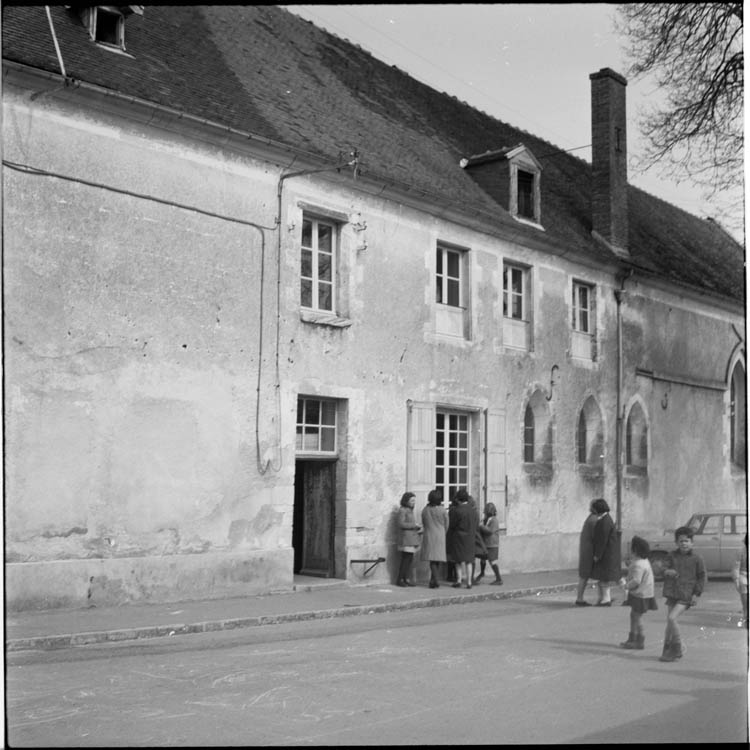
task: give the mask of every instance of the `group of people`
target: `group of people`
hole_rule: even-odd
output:
[[[430,589],[439,587],[438,579],[441,565],[447,563],[455,568],[453,587],[472,587],[483,578],[488,562],[495,575],[494,585],[503,585],[499,567],[499,528],[495,505],[487,503],[482,521],[475,502],[465,489],[458,489],[446,512],[441,489],[429,492],[428,502],[421,514],[422,525],[417,524],[414,513],[415,495],[408,491],[402,496],[398,516],[400,562],[397,582],[398,586],[414,586],[411,576],[415,553],[421,549],[421,559],[430,563]],[[579,550],[579,578],[575,606],[592,606],[584,597],[589,579],[597,582],[598,598],[595,606],[608,607],[612,605],[611,588],[618,583],[627,596],[623,604],[630,607],[628,638],[619,646],[625,649],[645,649],[645,639],[641,617],[647,612],[657,610],[654,575],[649,559],[650,549],[648,542],[639,536],[632,536],[627,576],[622,576],[619,536],[607,503],[602,497],[592,501],[580,535]],[[707,577],[704,561],[693,549],[694,529],[684,526],[675,530],[676,549],[667,557],[663,589],[667,610],[667,617],[661,661],[672,662],[681,658],[685,652],[678,623],[679,616],[696,604],[703,591]],[[748,626],[748,570],[746,533],[743,552],[733,575],[742,603],[744,627]],[[480,572],[474,577],[476,559],[480,561]]]
[[[430,573],[429,588],[440,587],[439,581],[441,566],[451,565],[456,576],[452,586],[470,588],[481,581],[489,564],[495,576],[492,585],[503,585],[499,567],[499,526],[496,507],[493,503],[486,503],[483,520],[473,498],[462,487],[455,494],[447,511],[443,506],[443,493],[437,488],[429,492],[427,503],[421,514],[421,525],[415,521],[415,493],[405,492],[401,499],[397,522],[399,538],[397,544],[400,556],[396,586],[414,586],[411,573],[415,554],[420,549],[421,559],[429,563]],[[479,572],[475,575],[475,562],[478,558],[480,562]]]
[[[614,522],[609,515],[609,507],[604,499],[598,498],[590,504],[589,515],[584,522],[580,537],[579,556],[579,581],[575,605],[580,606],[591,606],[583,597],[589,578],[598,582],[598,600],[595,606],[612,606],[611,588],[617,580],[627,596],[623,604],[630,607],[630,626],[627,640],[619,644],[624,649],[645,649],[645,639],[641,618],[646,612],[657,610],[654,575],[649,559],[650,549],[648,542],[639,536],[633,536],[630,545],[631,554],[626,576],[621,576],[620,545]],[[688,609],[695,606],[704,589],[707,577],[704,560],[693,549],[694,530],[686,525],[675,530],[676,549],[667,557],[664,575],[663,595],[666,601],[667,617],[662,654],[659,658],[661,662],[674,662],[686,653],[678,624],[679,617]],[[745,548],[736,567],[734,578],[742,603],[744,624],[747,628],[747,534],[745,534]]]

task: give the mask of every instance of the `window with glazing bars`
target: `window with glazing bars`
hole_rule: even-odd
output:
[[[469,415],[455,412],[436,411],[436,447],[435,458],[436,486],[442,489],[444,498],[451,499],[457,490],[462,487],[468,490],[469,470]]]
[[[336,442],[336,402],[332,400],[327,400],[298,397],[296,435],[296,452],[301,453],[335,453],[337,449]]]
[[[455,307],[463,307],[461,275],[462,252],[444,247],[438,246],[436,252],[436,302]]]
[[[574,330],[584,333],[592,333],[592,327],[591,314],[592,312],[592,289],[590,285],[585,284],[578,282],[573,282],[572,326]]]
[[[328,312],[334,312],[335,279],[336,225],[332,222],[312,217],[303,216],[301,247],[301,307]]]
[[[526,293],[525,288],[526,270],[522,268],[506,265],[503,269],[503,316],[519,320],[526,320]]]

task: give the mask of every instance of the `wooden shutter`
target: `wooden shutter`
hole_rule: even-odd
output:
[[[406,490],[416,493],[416,506],[419,510],[426,502],[427,495],[435,486],[434,453],[435,449],[435,409],[434,404],[426,402],[407,402],[408,409]]]
[[[492,502],[497,510],[497,517],[501,528],[506,528],[506,450],[505,439],[506,435],[505,414],[504,410],[496,409],[488,409],[486,420],[486,470],[487,502]]]

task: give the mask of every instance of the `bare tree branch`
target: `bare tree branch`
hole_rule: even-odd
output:
[[[742,3],[627,3],[618,5],[617,29],[627,38],[626,53],[632,62],[628,74],[636,78],[652,75],[666,100],[642,113],[639,126],[648,144],[638,167],[644,170],[656,163],[661,164],[665,175],[677,180],[688,179],[706,190],[707,197],[712,197],[725,190],[742,186],[744,177],[743,109],[744,105],[744,57],[742,45],[743,17]]]

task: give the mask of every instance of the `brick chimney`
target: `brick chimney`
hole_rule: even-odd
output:
[[[601,239],[618,255],[628,255],[627,157],[625,78],[609,68],[602,68],[598,72],[590,74],[591,86],[592,120],[592,234]]]

